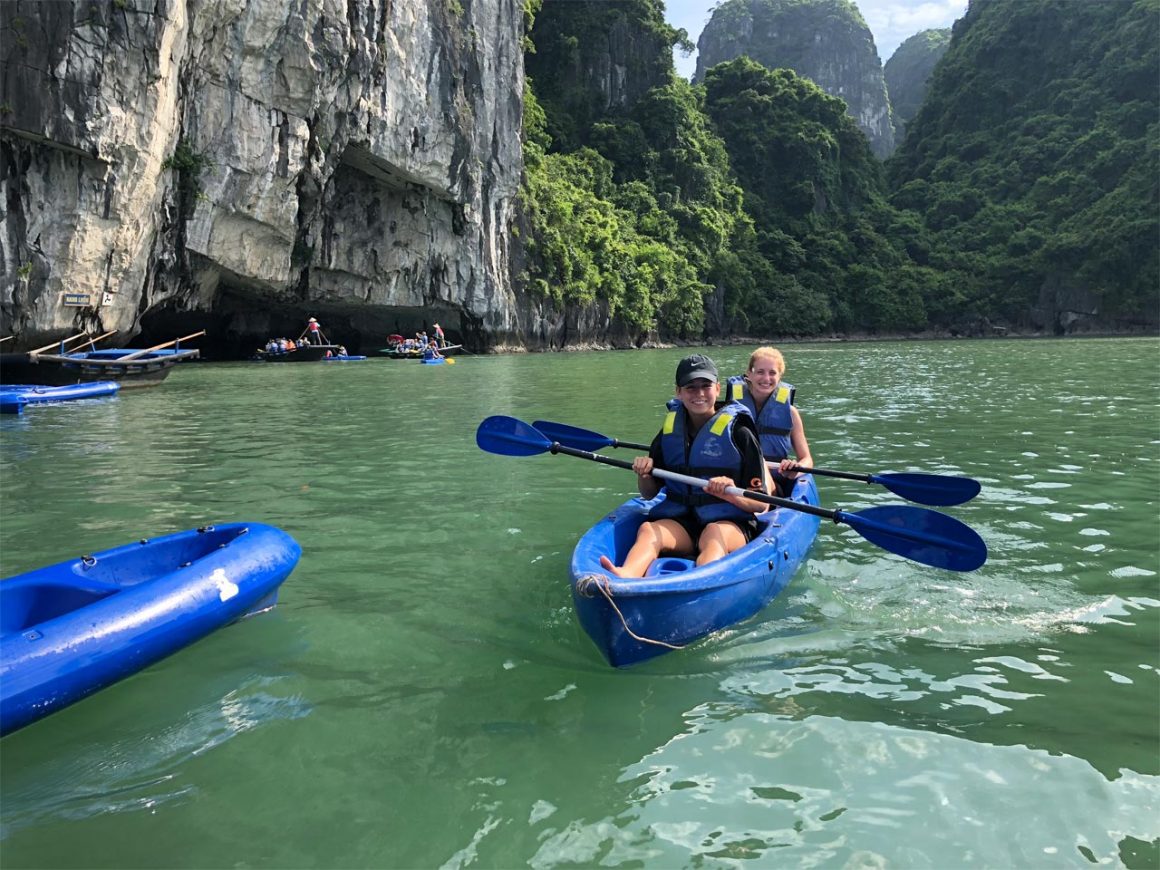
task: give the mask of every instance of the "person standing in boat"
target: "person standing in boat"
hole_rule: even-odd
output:
[[[435,341],[438,347],[441,348],[446,346],[446,341],[444,331],[438,322],[433,323],[433,332]]]
[[[785,370],[784,356],[775,348],[764,346],[754,350],[750,357],[746,374],[729,378],[723,401],[744,403],[756,420],[763,454],[773,469],[773,479],[778,495],[787,496],[792,490],[795,480],[801,472],[791,470],[795,467],[812,468],[814,464],[800,414],[794,404],[795,387],[781,380]],[[797,458],[790,458],[791,452]]]
[[[753,515],[767,510],[765,503],[725,492],[728,486],[747,488],[767,493],[769,478],[752,416],[746,407],[734,402],[715,410],[720,390],[717,367],[709,357],[697,353],[683,358],[677,367],[675,399],[669,401],[663,426],[653,440],[648,455],[633,460],[640,495],[647,500],[658,496],[663,480],[652,476],[654,468],[702,477],[712,473],[705,490],[665,479],[666,498],[650,511],[622,565],[616,566],[608,556],[600,556],[601,567],[619,577],[642,577],[652,561],[663,554],[692,558],[696,553],[696,564],[703,565],[721,558],[751,541],[759,529]]]
[[[307,342],[313,344],[320,345],[324,343],[319,322],[313,317],[308,318],[307,326],[299,340],[304,336],[307,338]]]

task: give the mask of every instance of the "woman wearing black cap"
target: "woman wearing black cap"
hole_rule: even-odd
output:
[[[648,455],[633,461],[641,497],[652,500],[661,490],[662,481],[651,474],[654,468],[710,479],[705,490],[665,480],[666,498],[651,510],[623,564],[616,567],[606,555],[599,560],[604,569],[620,577],[642,577],[653,560],[662,555],[696,558],[697,565],[707,564],[745,545],[756,534],[757,524],[752,515],[767,510],[767,504],[725,492],[731,486],[769,492],[767,471],[751,413],[737,402],[714,410],[720,390],[717,368],[709,357],[697,353],[681,359],[676,372],[676,398],[668,403],[665,422],[652,443]]]

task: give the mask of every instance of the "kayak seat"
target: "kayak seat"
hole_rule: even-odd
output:
[[[79,585],[48,582],[32,583],[17,583],[0,584],[0,634],[16,633],[71,612],[107,597],[119,591],[120,587],[106,584]]]
[[[645,576],[650,577],[659,576],[687,571],[695,567],[695,561],[687,559],[672,557],[663,557],[654,560],[647,570]]]

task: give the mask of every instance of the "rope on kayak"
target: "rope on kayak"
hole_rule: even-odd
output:
[[[590,598],[595,596],[597,590],[602,594],[620,619],[625,630],[631,637],[639,642],[660,646],[673,650],[683,649],[685,645],[676,645],[663,641],[649,638],[636,634],[629,626],[621,611],[614,600],[611,589],[611,581],[609,577],[599,574],[586,574],[576,579],[576,592],[582,596]]]

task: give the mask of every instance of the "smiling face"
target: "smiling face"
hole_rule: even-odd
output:
[[[770,354],[763,353],[752,356],[746,375],[750,392],[756,402],[762,403],[777,390],[784,367],[784,363],[780,358]]]
[[[696,378],[684,386],[676,388],[676,396],[682,403],[689,415],[695,420],[706,420],[714,414],[716,401],[720,392],[720,384],[703,378]]]

